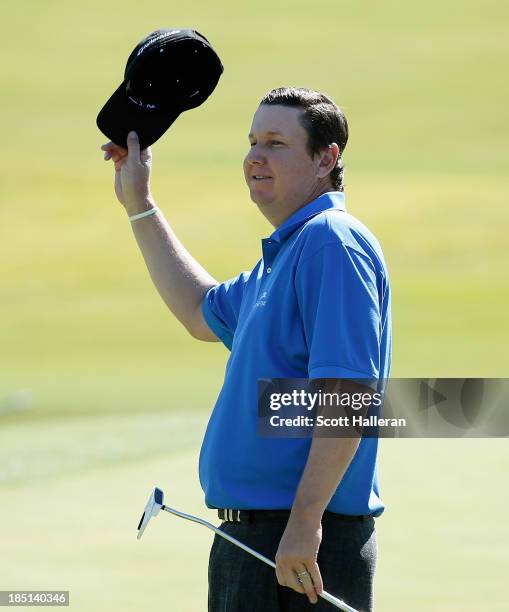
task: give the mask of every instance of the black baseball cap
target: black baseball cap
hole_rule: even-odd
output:
[[[106,103],[97,116],[97,127],[114,143],[127,148],[127,135],[132,129],[138,133],[141,149],[146,148],[160,138],[182,112],[201,105],[214,90],[223,71],[222,63],[207,39],[197,31],[188,29],[160,29],[151,33],[138,44],[127,60],[123,81]]]

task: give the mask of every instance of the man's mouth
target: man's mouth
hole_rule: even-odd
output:
[[[257,181],[265,180],[273,178],[271,176],[259,175],[253,175],[252,178],[253,179]]]

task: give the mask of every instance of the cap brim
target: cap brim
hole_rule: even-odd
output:
[[[181,110],[166,109],[161,111],[139,109],[136,105],[129,101],[126,95],[126,85],[125,80],[117,89],[102,108],[97,117],[96,122],[98,127],[104,135],[117,145],[127,148],[127,136],[130,131],[136,131],[138,135],[141,149],[147,148],[159,139],[168,129],[180,114]]]

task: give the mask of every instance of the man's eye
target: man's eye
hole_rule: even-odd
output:
[[[284,143],[280,141],[276,140],[271,140],[267,143],[271,146],[275,146],[284,145]],[[250,142],[249,144],[251,148],[252,147],[254,146],[258,143],[254,142]]]

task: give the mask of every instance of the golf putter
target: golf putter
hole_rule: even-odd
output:
[[[276,565],[274,562],[208,522],[201,518],[178,511],[168,506],[164,505],[164,494],[162,490],[156,487],[149,498],[142,516],[138,525],[138,530],[137,539],[141,538],[151,518],[157,516],[160,510],[166,511],[174,515],[187,520],[198,523],[208,528],[223,538],[275,569]],[[339,599],[325,591],[323,591],[318,595],[344,612],[358,612],[358,611]]]

